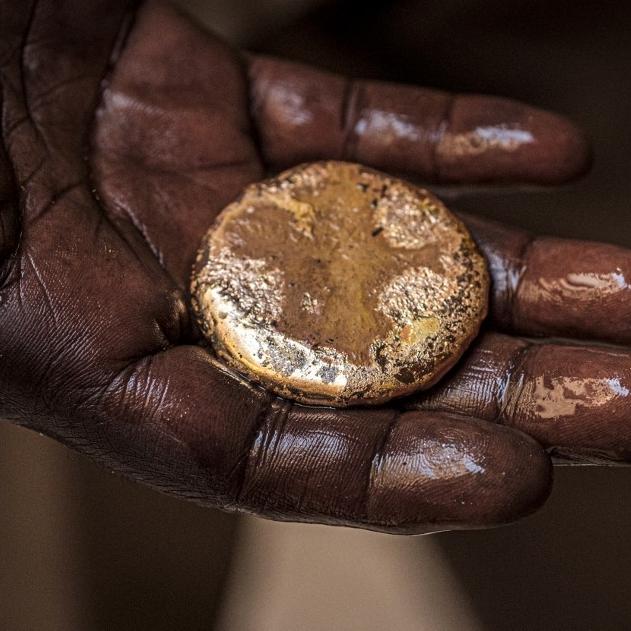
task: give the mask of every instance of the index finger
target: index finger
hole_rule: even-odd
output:
[[[427,181],[475,183],[490,182],[516,182],[540,184],[557,184],[580,176],[590,165],[590,149],[584,135],[565,118],[512,100],[490,96],[453,94],[435,90],[375,81],[352,80],[300,64],[257,56],[249,60],[252,109],[264,159],[275,169],[304,161],[337,158],[361,162],[377,168],[412,174]]]

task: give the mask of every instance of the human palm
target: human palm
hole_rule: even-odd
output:
[[[538,237],[469,217],[465,218],[489,262],[493,283],[491,312],[487,329],[453,372],[431,391],[383,407],[340,410],[293,405],[239,379],[222,367],[202,345],[188,307],[188,280],[196,248],[215,215],[246,185],[277,169],[311,159],[349,159],[423,180],[445,183],[510,182],[557,183],[578,175],[587,165],[588,151],[578,131],[558,117],[498,98],[462,96],[376,82],[355,82],[286,62],[240,55],[166,5],[151,1],[135,12],[122,1],[41,0],[31,3],[0,1],[0,71],[3,118],[0,163],[0,413],[4,418],[48,434],[115,470],[169,492],[215,506],[253,512],[274,518],[354,525],[396,532],[422,532],[449,527],[476,527],[508,522],[533,510],[546,498],[550,483],[549,449],[565,456],[622,460],[631,458],[631,431],[624,426],[631,379],[628,351],[591,345],[540,343],[516,336],[562,336],[622,343],[631,341],[627,274],[631,266],[629,252],[612,246]]]

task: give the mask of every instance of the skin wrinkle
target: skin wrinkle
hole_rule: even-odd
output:
[[[441,118],[436,130],[436,139],[433,145],[432,156],[431,161],[433,178],[440,183],[443,179],[441,172],[441,163],[439,150],[444,140],[445,136],[449,131],[450,123],[456,96],[453,94],[447,94],[445,98],[444,110]]]
[[[354,106],[352,102],[354,99],[356,84],[351,77],[344,77],[344,87],[340,105],[340,128],[341,132],[344,136],[350,127],[349,123],[351,119],[351,115],[354,109]],[[341,158],[344,154],[344,147],[346,143],[343,140],[342,145],[342,151],[339,153]]]
[[[20,219],[17,204],[17,186],[15,170],[10,162],[6,148],[5,141],[6,103],[3,98],[4,88],[0,80],[0,120],[2,124],[2,132],[0,136],[0,184],[6,184],[6,190],[0,190],[0,214],[2,221],[2,229],[0,247],[0,298],[4,292],[17,282],[18,276],[16,272],[20,266],[18,262],[22,236],[22,223]]]
[[[55,95],[59,91],[75,84],[91,80],[90,74],[81,76],[70,77],[58,83],[53,84],[47,89],[39,93],[36,98],[31,100],[31,107],[35,112],[40,106],[45,105],[46,100]]]
[[[0,190],[0,234],[0,298],[3,292],[11,285],[13,275],[13,283],[16,277],[12,274],[14,270],[15,253],[19,242],[19,231],[17,219],[17,209],[15,204],[11,197],[12,193],[11,189],[13,184],[7,175],[7,187],[10,189],[5,193]],[[3,156],[3,148],[0,143],[0,169],[2,169],[4,161]]]
[[[404,410],[395,410],[391,420],[386,427],[382,438],[376,443],[373,456],[370,460],[370,466],[367,478],[366,487],[364,495],[364,500],[366,508],[366,513],[368,513],[368,508],[370,504],[370,500],[376,480],[380,472],[386,464],[386,457],[388,441],[399,419]]]
[[[341,105],[343,114],[342,118],[344,123],[342,130],[342,137],[339,154],[342,158],[354,155],[358,136],[357,131],[357,126],[361,119],[362,111],[361,107],[363,92],[361,83],[352,79],[347,79]]]
[[[29,226],[31,226],[41,218],[66,196],[70,196],[77,190],[81,189],[84,184],[83,179],[65,186],[56,192],[51,194],[49,201],[44,204],[38,204],[40,210],[30,214],[29,222]]]
[[[48,288],[39,271],[31,255],[27,253],[26,255],[26,259],[29,263],[33,271],[38,284],[44,297],[44,301],[46,305],[48,313],[52,319],[54,324],[57,325],[58,321],[55,307]]]
[[[28,188],[32,181],[35,180],[39,173],[46,163],[46,159],[44,156],[41,160],[33,169],[20,183],[20,187],[24,188],[24,189]]]
[[[253,90],[252,71],[252,66],[255,58],[246,52],[241,52],[240,58],[241,66],[241,72],[245,85],[245,89],[246,93],[245,98],[246,104],[247,128],[244,132],[249,132],[253,144],[256,160],[261,166],[261,174],[266,173],[267,166],[264,159],[263,152],[263,147],[259,131],[256,124],[257,112],[260,106],[258,101],[259,97]]]
[[[236,507],[241,503],[242,495],[247,482],[247,476],[249,464],[249,460],[259,440],[261,432],[264,427],[269,421],[269,411],[274,399],[273,394],[267,393],[263,405],[261,405],[258,415],[251,429],[251,435],[246,441],[243,454],[236,462],[231,472],[230,478],[238,468],[240,471],[238,476],[237,489],[234,502]]]
[[[515,274],[507,274],[507,286],[508,292],[507,301],[509,305],[509,311],[512,315],[511,326],[514,328],[518,328],[515,318],[515,314],[518,309],[519,293],[521,288],[527,271],[528,271],[529,255],[536,240],[535,236],[529,233],[525,233],[525,238],[518,256]]]
[[[523,395],[525,377],[524,370],[524,366],[529,354],[536,353],[536,346],[531,344],[525,344],[514,351],[510,358],[509,365],[506,372],[506,377],[495,396],[499,403],[497,412],[497,416],[493,421],[507,424],[514,424],[515,414]]]
[[[23,100],[23,104],[26,116],[30,122],[32,127],[36,134],[44,141],[43,137],[38,129],[37,124],[33,117],[29,106],[27,84],[25,79],[27,64],[25,63],[26,59],[25,55],[28,47],[29,38],[35,19],[39,0],[34,0],[30,7],[26,24],[19,49],[20,53],[20,70],[19,74],[21,81],[21,85]],[[43,142],[45,148],[47,143]]]
[[[10,168],[14,175],[14,181],[21,187],[26,182],[30,185],[32,180],[38,176],[40,169],[50,157],[37,146],[33,150],[33,154],[40,153],[44,153],[34,165],[29,164],[29,168],[23,167],[18,169],[14,159],[10,159],[11,164]],[[24,140],[22,136],[17,133],[20,129],[16,129],[11,135],[7,134],[3,134],[3,140],[6,153],[9,158],[15,155],[19,155],[25,151],[18,146],[20,142]],[[33,131],[30,119],[26,116],[26,120],[23,125],[25,127],[24,134],[28,135]],[[5,97],[5,106],[7,110],[10,108],[10,99]]]
[[[28,115],[23,115],[14,121],[4,129],[2,135],[8,138],[18,131],[19,127],[22,127],[30,122]],[[3,114],[1,120],[5,121],[4,112]],[[0,98],[2,93],[1,86],[0,88]]]

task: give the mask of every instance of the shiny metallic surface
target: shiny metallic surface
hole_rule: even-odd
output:
[[[339,406],[379,403],[432,385],[453,365],[476,334],[487,309],[488,277],[485,262],[465,227],[428,191],[356,164],[341,162],[320,162],[300,166],[267,181],[249,186],[239,200],[225,208],[205,237],[198,256],[192,282],[193,305],[202,329],[219,356],[232,368],[278,394],[301,402]]]

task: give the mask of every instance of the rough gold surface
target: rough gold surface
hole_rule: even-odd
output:
[[[205,336],[227,365],[280,395],[302,402],[339,406],[379,403],[432,385],[453,365],[477,332],[487,308],[488,276],[484,261],[465,227],[428,191],[359,165],[341,162],[321,162],[299,166],[269,180],[249,186],[241,198],[224,209],[206,235],[196,262],[192,283],[193,306]]]

